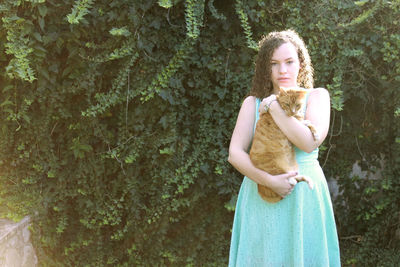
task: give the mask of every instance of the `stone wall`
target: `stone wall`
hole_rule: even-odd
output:
[[[28,216],[16,223],[12,221],[5,219],[0,219],[0,266],[11,267],[34,267],[38,266],[38,261],[33,247],[30,241],[30,232],[28,228],[30,223],[30,219]]]

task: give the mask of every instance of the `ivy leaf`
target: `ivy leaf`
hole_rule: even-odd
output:
[[[49,172],[48,170],[47,177],[50,178],[54,178],[55,176],[55,172],[51,170]]]
[[[170,155],[174,154],[174,149],[170,148],[163,148],[165,149],[160,149],[159,152],[161,155]]]
[[[202,164],[200,167],[200,170],[205,174],[207,175],[210,174],[210,169],[209,171],[210,167],[209,169],[209,164],[205,163],[206,164]]]
[[[70,148],[73,152],[74,156],[76,159],[80,159],[84,158],[84,154],[87,152],[88,152],[92,151],[92,147],[90,145],[81,143],[80,140],[79,136],[78,138],[74,138],[72,142],[74,143],[70,146]]]
[[[131,35],[131,33],[128,29],[127,26],[123,26],[125,27],[117,28],[113,28],[109,31],[111,35],[116,36],[123,36],[127,37]]]
[[[361,0],[359,1],[355,1],[354,4],[361,7],[362,6],[363,6],[367,3],[371,1],[369,0]]]
[[[236,204],[238,196],[239,195],[233,195],[229,201],[225,203],[224,207],[229,211],[233,212],[234,211],[235,211]]]
[[[396,108],[396,109],[394,113],[395,117],[400,117],[400,107]]]
[[[67,14],[67,19],[70,24],[79,24],[85,15],[89,13],[89,10],[94,1],[95,0],[76,0],[74,5],[72,9],[72,11],[68,16]]]
[[[39,5],[38,8],[39,13],[41,17],[45,17],[47,13],[48,9],[47,9],[46,5]]]
[[[172,7],[173,5],[172,1],[170,0],[159,0],[158,2],[159,6],[160,6],[167,9]]]

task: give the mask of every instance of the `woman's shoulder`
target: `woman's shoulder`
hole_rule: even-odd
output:
[[[254,96],[248,96],[244,99],[243,103],[252,103],[252,104],[256,103],[257,98]]]
[[[328,95],[329,97],[329,93],[327,89],[320,87],[318,88],[307,89],[311,92],[309,92],[310,96],[313,95],[323,96],[324,94],[325,96]]]
[[[248,114],[249,116],[253,116],[253,114],[255,110],[257,99],[255,96],[247,96],[243,101],[242,103],[240,112]]]
[[[310,90],[309,93],[308,101],[312,101],[315,100],[319,101],[324,99],[329,100],[330,96],[328,90],[324,88],[320,87],[321,88],[317,88],[307,89]]]
[[[242,107],[254,107],[256,105],[257,99],[255,96],[248,96],[243,100],[242,105]]]

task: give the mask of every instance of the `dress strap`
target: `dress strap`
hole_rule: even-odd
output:
[[[312,89],[308,89],[306,95],[305,104],[303,110],[303,111],[304,116],[307,108],[307,106],[309,95]]]
[[[255,131],[257,122],[259,119],[259,112],[258,112],[261,101],[261,99],[257,98],[256,99],[256,103],[255,108],[256,106],[255,113],[255,118],[254,129],[254,133]]]

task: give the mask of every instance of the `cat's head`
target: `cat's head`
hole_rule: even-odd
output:
[[[282,108],[286,113],[289,116],[293,116],[297,114],[300,114],[305,103],[306,96],[307,92],[306,90],[293,87],[289,88],[286,88],[280,87],[280,91],[278,96],[277,94],[277,99]]]

